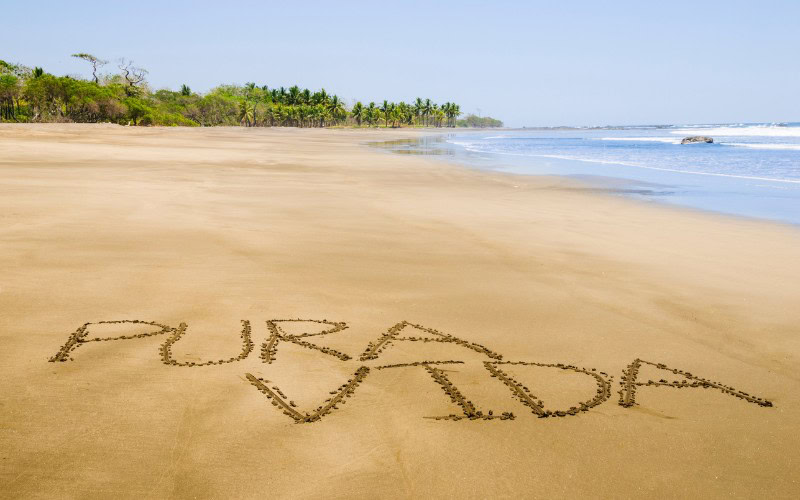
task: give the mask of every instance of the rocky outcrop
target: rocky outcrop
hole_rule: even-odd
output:
[[[681,144],[702,143],[713,143],[713,138],[704,136],[690,136],[682,139]]]

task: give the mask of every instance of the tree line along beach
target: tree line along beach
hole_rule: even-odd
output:
[[[296,86],[272,88],[250,82],[243,85],[221,85],[202,95],[195,93],[186,83],[177,91],[166,89],[152,90],[147,81],[148,71],[123,58],[112,62],[87,53],[77,53],[72,56],[89,64],[92,76],[88,80],[76,75],[58,77],[39,68],[0,60],[0,121],[15,122],[49,122],[112,123],[137,125],[188,126],[218,126],[223,125],[317,127],[336,126],[383,127],[502,127],[502,121],[470,114],[461,119],[460,105],[450,102],[438,103],[419,97],[409,103],[386,100],[366,103],[355,101],[350,106],[341,98],[322,89],[314,91]]]

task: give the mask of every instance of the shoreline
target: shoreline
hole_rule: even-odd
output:
[[[571,153],[572,157],[554,154],[517,153],[503,150],[516,142],[503,145],[502,137],[483,137],[487,133],[455,134],[437,135],[388,148],[398,153],[413,154],[461,164],[479,170],[537,176],[558,176],[579,181],[594,188],[606,189],[614,186],[620,194],[639,201],[656,202],[666,205],[687,207],[707,212],[740,216],[782,223],[797,227],[800,223],[796,208],[800,200],[800,181],[776,179],[728,172],[705,172],[698,169],[672,168],[658,166],[659,157],[668,153],[663,151],[653,152],[655,165],[586,157],[605,154],[588,146],[574,145],[571,141],[571,147],[589,147],[582,153]],[[524,135],[510,139],[555,141],[559,139],[576,140],[570,137],[543,138],[536,135]],[[627,142],[626,137],[602,138],[603,141]],[[721,161],[690,155],[684,159],[694,158],[698,161]],[[488,150],[483,151],[483,139],[501,140],[488,142]],[[577,142],[593,141],[594,137],[580,137]],[[648,138],[635,138],[646,142]],[[716,152],[709,157],[717,158]]]
[[[363,144],[368,141],[418,137],[431,131],[207,128],[134,128],[51,124],[0,127],[0,340],[0,372],[7,381],[0,421],[0,484],[10,496],[91,495],[260,497],[267,488],[273,497],[452,496],[584,495],[589,496],[678,495],[791,497],[797,489],[793,466],[800,460],[800,380],[795,369],[800,362],[800,261],[800,235],[794,226],[638,201],[589,189],[574,179],[482,171],[414,155],[394,155]],[[663,387],[660,378],[688,383]]]
[[[508,169],[489,169],[449,155],[444,150],[427,152],[420,148],[404,149],[392,148],[398,143],[416,144],[422,137],[396,140],[369,142],[364,145],[389,154],[408,154],[413,156],[428,157],[432,160],[474,171],[484,172],[489,174],[524,179],[530,177],[548,179],[558,179],[573,184],[572,189],[582,190],[588,194],[592,193],[619,196],[638,204],[655,205],[668,210],[673,209],[678,211],[752,222],[771,224],[790,229],[800,229],[800,222],[794,222],[762,216],[728,212],[717,209],[681,204],[668,201],[660,201],[660,196],[640,194],[646,187],[661,188],[669,188],[673,186],[652,181],[650,182],[612,175],[533,173],[524,173]],[[669,171],[684,175],[701,175],[716,176],[721,174],[674,171]],[[608,163],[615,166],[650,169],[650,167],[632,166],[619,163]],[[423,136],[430,138],[441,138],[447,132],[440,132]],[[557,161],[594,163],[590,160],[576,160],[561,159]],[[485,153],[492,156],[503,157],[503,153]],[[546,157],[524,156],[533,159],[546,160]],[[629,189],[637,186],[641,189]]]

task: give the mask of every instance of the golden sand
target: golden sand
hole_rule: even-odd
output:
[[[392,155],[364,145],[369,142],[417,136],[415,131],[124,128],[115,126],[2,125],[0,135],[0,497],[232,498],[657,496],[662,497],[799,496],[800,483],[800,231],[792,227],[637,202],[588,189],[565,179],[484,173],[419,157]]]

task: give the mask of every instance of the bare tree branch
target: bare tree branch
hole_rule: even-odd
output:
[[[86,53],[76,53],[71,56],[74,57],[85,60],[91,64],[93,69],[92,72],[95,83],[99,83],[97,72],[98,68],[103,66],[108,63],[108,61],[100,59],[90,54]]]
[[[142,68],[133,65],[133,61],[123,58],[119,60],[118,68],[122,71],[122,75],[128,85],[128,89],[129,93],[134,93],[138,91],[138,87],[143,81],[144,83],[148,71]]]

